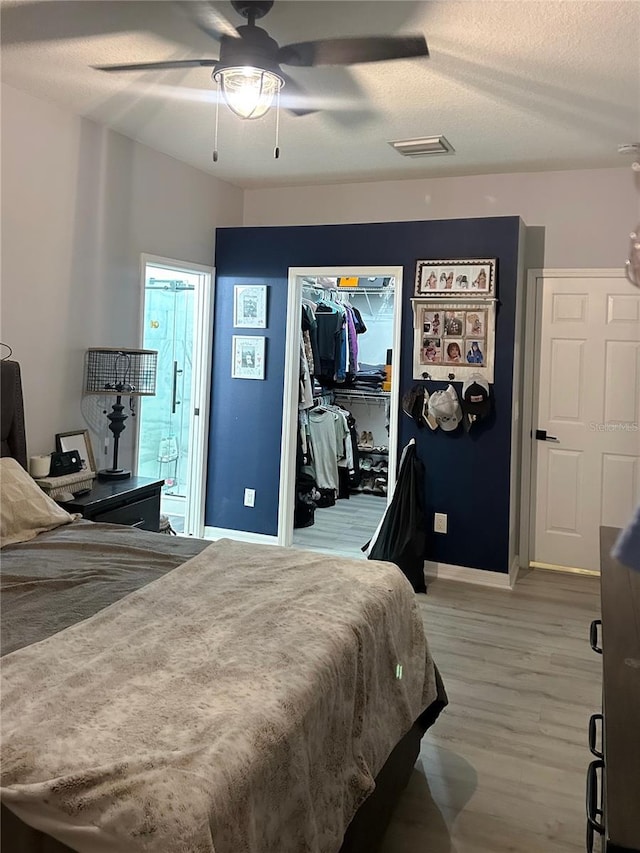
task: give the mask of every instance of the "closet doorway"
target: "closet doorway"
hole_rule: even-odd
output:
[[[158,351],[158,365],[155,396],[142,398],[138,422],[137,460],[136,471],[139,476],[165,480],[161,495],[161,513],[167,515],[172,528],[179,534],[201,536],[204,529],[204,480],[209,391],[212,332],[212,268],[143,254],[142,262],[143,309],[142,314],[142,347]]]
[[[361,549],[375,532],[390,499],[395,482],[398,451],[399,371],[403,267],[384,267],[295,268],[289,269],[284,401],[278,527],[278,544],[365,558]]]

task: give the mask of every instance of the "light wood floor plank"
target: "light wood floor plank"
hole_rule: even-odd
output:
[[[387,501],[385,497],[362,493],[352,495],[347,499],[338,500],[333,507],[320,508],[315,511],[315,522],[313,526],[294,530],[293,541],[294,547],[306,548],[327,553],[340,553],[353,557],[364,558],[361,549],[373,535],[384,513]]]
[[[418,596],[430,647],[448,690],[450,705],[424,739],[420,757],[381,847],[381,853],[581,853],[584,849],[584,794],[586,769],[590,759],[586,741],[588,717],[601,706],[601,661],[588,646],[589,622],[599,614],[599,579],[574,575],[557,575],[540,571],[527,574],[512,592],[444,581],[433,581],[426,596]]]

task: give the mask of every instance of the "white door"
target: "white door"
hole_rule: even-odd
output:
[[[628,282],[621,271],[620,275],[586,273],[572,276],[544,274],[538,339],[540,343],[538,372],[537,413],[533,428],[546,432],[547,439],[534,441],[534,469],[536,480],[534,497],[535,523],[532,563],[599,570],[599,525],[625,526],[640,498],[640,290]]]

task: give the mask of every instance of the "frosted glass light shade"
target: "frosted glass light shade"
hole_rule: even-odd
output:
[[[283,80],[276,73],[248,66],[243,67],[229,67],[213,73],[214,79],[220,84],[226,103],[233,112],[243,119],[255,119],[264,116],[272,105],[274,98],[284,84]]]

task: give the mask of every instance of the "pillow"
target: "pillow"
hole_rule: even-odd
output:
[[[11,544],[29,541],[41,532],[53,529],[61,525],[70,523],[76,517],[63,510],[54,500],[44,493],[17,461],[10,457],[0,458],[0,549]]]

